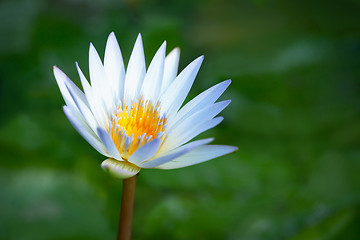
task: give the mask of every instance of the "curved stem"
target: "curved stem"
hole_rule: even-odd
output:
[[[131,232],[132,220],[134,202],[136,183],[137,175],[134,176],[126,179],[123,179],[123,184],[122,195],[121,204],[120,215],[118,233],[117,240],[130,240],[131,236]]]

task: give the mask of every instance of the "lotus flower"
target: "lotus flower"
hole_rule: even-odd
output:
[[[221,145],[208,145],[214,138],[190,141],[201,133],[218,125],[224,118],[216,117],[230,102],[231,100],[215,102],[230,84],[230,80],[224,81],[206,90],[181,107],[189,92],[203,60],[203,56],[198,57],[177,75],[180,51],[177,47],[166,56],[166,42],[162,43],[146,70],[144,53],[141,35],[139,34],[136,41],[126,71],[124,65],[122,55],[114,33],[108,36],[103,63],[94,47],[90,43],[89,56],[89,66],[90,84],[76,62],[76,65],[84,92],[77,87],[60,69],[54,66],[53,70],[56,80],[66,104],[63,108],[65,114],[73,126],[86,141],[95,149],[108,158],[102,162],[101,166],[119,178],[128,178],[137,174],[141,168],[175,169],[197,164],[235,151],[237,147]]]

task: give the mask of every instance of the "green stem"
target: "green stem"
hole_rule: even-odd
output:
[[[137,175],[134,176],[126,179],[123,179],[123,184],[122,195],[121,204],[120,215],[118,233],[117,240],[130,240],[131,238],[131,231],[132,221],[133,211],[135,192]]]

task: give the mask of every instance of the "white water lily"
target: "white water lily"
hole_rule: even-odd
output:
[[[108,158],[100,165],[122,179],[136,175],[143,168],[174,169],[194,165],[235,151],[237,147],[221,145],[208,145],[214,138],[189,141],[201,133],[219,124],[224,118],[216,117],[231,101],[215,102],[229,85],[231,80],[224,81],[206,90],[181,107],[191,87],[203,60],[203,56],[199,57],[189,64],[181,73],[177,75],[180,51],[177,47],[165,57],[166,49],[166,42],[163,43],[153,58],[147,70],[146,69],[142,40],[140,33],[136,41],[126,71],[124,65],[122,55],[114,33],[108,36],[103,63],[92,43],[89,52],[89,64],[90,84],[77,64],[76,65],[84,92],[79,89],[60,69],[54,65],[53,69],[56,80],[66,104],[63,108],[65,114],[75,129],[81,134],[84,139],[100,153]]]

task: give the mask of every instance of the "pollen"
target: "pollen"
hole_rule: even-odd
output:
[[[140,99],[129,104],[125,103],[122,105],[117,107],[111,117],[109,124],[109,132],[111,137],[120,153],[122,158],[126,160],[140,147],[146,143],[154,139],[159,137],[163,139],[165,137],[164,133],[166,126],[167,118],[164,116],[160,116],[160,111],[159,102],[154,105],[150,100],[143,100],[143,98],[138,98]]]

